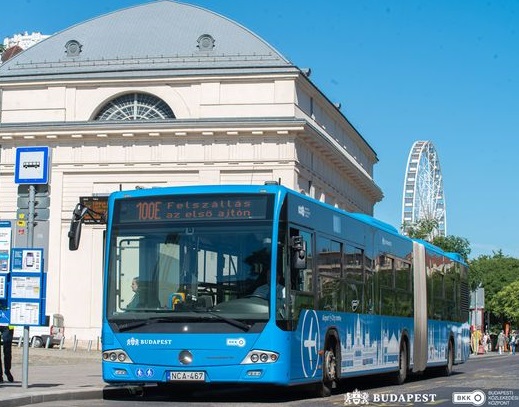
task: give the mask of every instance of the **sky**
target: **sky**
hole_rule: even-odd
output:
[[[375,205],[375,217],[400,228],[403,184],[409,151],[415,141],[426,140],[433,144],[440,161],[447,212],[447,234],[465,238],[470,242],[472,259],[501,250],[506,255],[519,258],[519,184],[516,179],[519,173],[519,1],[515,0],[397,0],[323,0],[319,2],[306,0],[193,0],[184,2],[205,8],[237,22],[261,37],[299,68],[311,68],[311,81],[334,103],[341,103],[341,111],[374,150],[379,160],[375,167],[374,178],[384,194],[383,200]],[[27,31],[54,34],[76,24],[112,11],[148,2],[144,0],[18,0],[2,3],[0,18],[0,39]]]

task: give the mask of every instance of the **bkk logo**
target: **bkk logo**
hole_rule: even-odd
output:
[[[227,338],[226,340],[226,344],[227,346],[231,346],[244,347],[246,344],[246,340],[243,338]]]

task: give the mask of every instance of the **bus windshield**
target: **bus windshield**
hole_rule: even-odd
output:
[[[106,318],[118,328],[132,326],[146,320],[178,322],[193,321],[231,321],[235,325],[244,327],[259,321],[267,321],[269,314],[269,290],[260,290],[270,280],[271,244],[273,236],[272,221],[270,216],[265,220],[236,221],[220,220],[186,222],[182,221],[125,222],[120,214],[113,217],[121,216],[121,222],[113,224],[110,240],[108,269]],[[157,323],[156,332],[165,324]]]

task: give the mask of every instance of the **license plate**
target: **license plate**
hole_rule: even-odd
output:
[[[169,371],[168,374],[168,380],[171,381],[205,381],[206,377],[205,372],[201,371]]]

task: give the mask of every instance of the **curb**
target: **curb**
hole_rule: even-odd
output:
[[[93,400],[95,399],[100,400],[106,398],[120,397],[129,394],[128,389],[126,388],[108,386],[104,388],[77,390],[66,390],[59,392],[44,394],[37,394],[25,396],[16,396],[10,399],[5,399],[1,400],[1,407],[17,407],[41,403],[52,402],[56,401]]]
[[[57,401],[76,400],[103,399],[104,389],[94,389],[96,390],[74,391],[66,391],[59,393],[40,394],[38,395],[20,396],[12,399],[2,400],[2,407],[16,407],[40,403]]]

